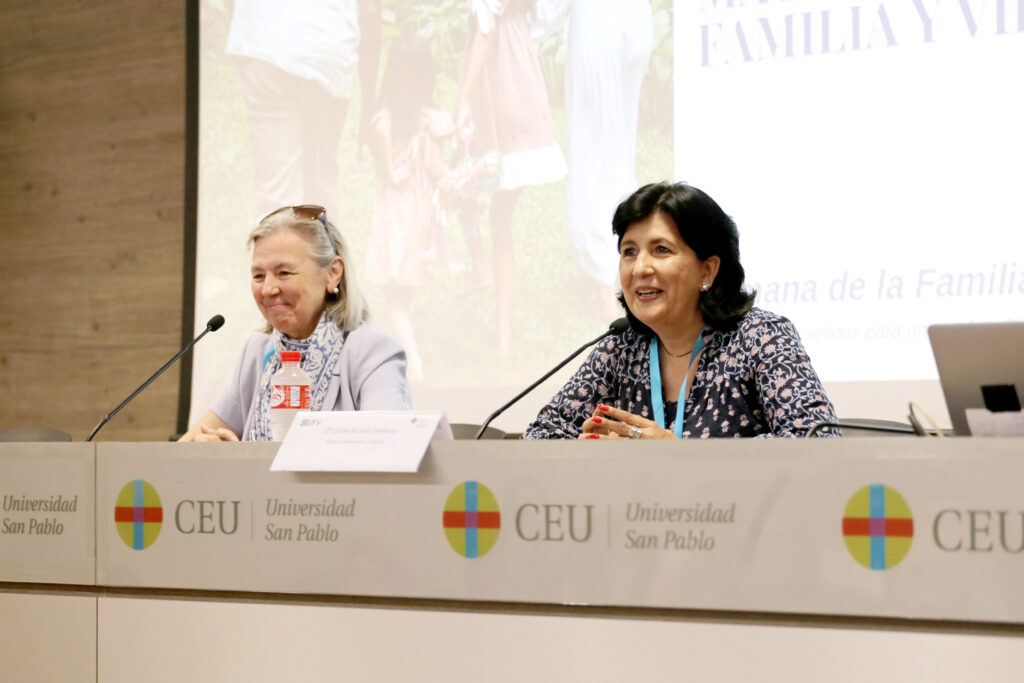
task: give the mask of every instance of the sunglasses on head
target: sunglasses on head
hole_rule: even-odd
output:
[[[327,222],[326,211],[323,206],[309,204],[283,208],[273,212],[263,219],[264,220],[281,211],[290,209],[295,217],[301,220],[318,221],[322,224],[328,236],[335,254],[340,254],[332,232]]]

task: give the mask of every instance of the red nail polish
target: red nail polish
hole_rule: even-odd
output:
[[[599,404],[598,407],[599,410],[607,412],[610,409],[608,405],[603,404]]]
[[[598,416],[595,416],[591,418],[592,421],[599,424],[603,422],[603,418],[602,418]]]
[[[590,433],[585,435],[586,440],[587,439],[596,439],[600,438],[598,434]]]

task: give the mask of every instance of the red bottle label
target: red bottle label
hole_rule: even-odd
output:
[[[271,409],[295,409],[310,410],[310,387],[307,385],[272,385],[271,404]]]

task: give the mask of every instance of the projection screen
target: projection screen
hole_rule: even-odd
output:
[[[617,317],[617,256],[609,222],[616,203],[641,183],[684,180],[709,192],[738,223],[748,286],[758,291],[757,304],[793,319],[819,373],[848,416],[901,418],[879,413],[879,386],[904,404],[924,388],[936,411],[943,411],[925,328],[933,322],[1019,320],[1024,314],[1024,165],[1024,87],[1024,0],[681,0],[385,1],[381,2],[226,0],[201,4],[199,195],[196,276],[196,326],[220,312],[229,323],[194,351],[192,415],[201,414],[228,380],[244,339],[262,323],[250,294],[246,236],[260,216],[281,205],[320,203],[346,236],[376,325],[394,334],[408,349],[415,407],[446,410],[452,422],[477,422]],[[499,78],[473,80],[468,42],[476,33],[496,38],[483,59],[500,60]],[[496,424],[519,432],[561,381],[556,377]],[[519,125],[536,137],[522,152],[488,148],[488,132]],[[429,179],[413,199],[401,190],[417,172]],[[416,140],[433,150],[429,170],[414,150]],[[384,163],[381,129],[390,130],[391,164]]]

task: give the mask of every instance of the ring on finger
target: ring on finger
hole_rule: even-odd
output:
[[[637,439],[642,438],[643,434],[642,430],[635,425],[631,425],[629,430],[628,437],[632,439]]]

